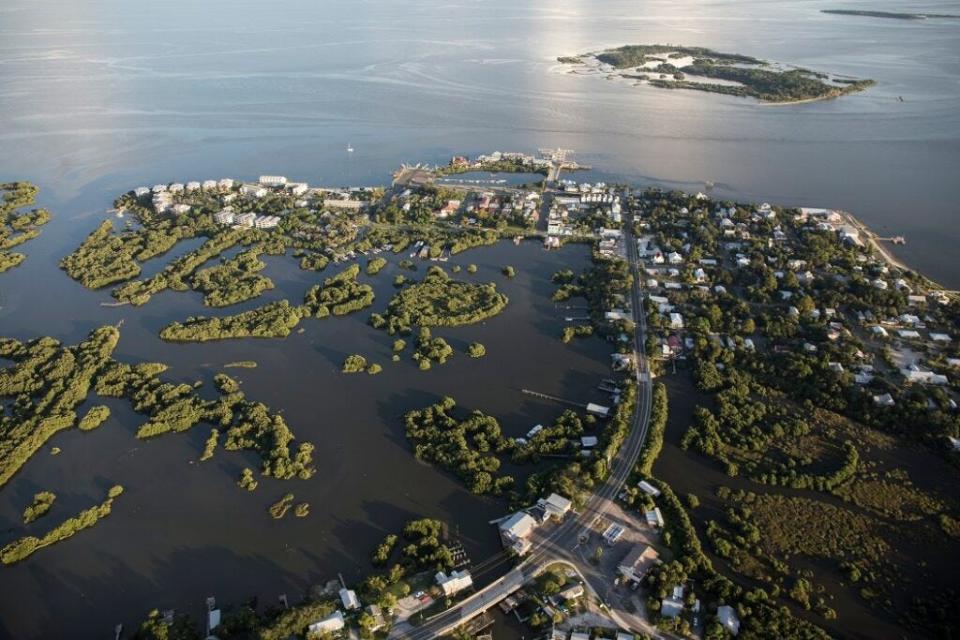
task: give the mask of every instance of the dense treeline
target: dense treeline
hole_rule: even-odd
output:
[[[42,491],[35,494],[31,504],[26,507],[23,513],[23,518],[24,524],[28,524],[36,520],[45,515],[51,508],[57,496],[52,492],[46,491]]]
[[[37,228],[49,222],[50,214],[46,209],[33,209],[27,212],[18,212],[19,209],[33,205],[39,189],[30,182],[22,181],[0,184],[2,195],[0,202],[0,274],[22,263],[25,258],[25,254],[8,251],[38,236],[41,231]]]
[[[123,486],[115,485],[109,490],[107,498],[100,504],[85,510],[61,523],[39,538],[32,536],[28,536],[15,540],[0,549],[0,561],[7,565],[22,561],[37,551],[70,537],[83,530],[94,526],[99,519],[106,517],[111,513],[113,500],[123,492]]]
[[[506,296],[496,291],[496,286],[492,283],[481,285],[453,280],[439,267],[432,267],[423,281],[406,287],[396,294],[390,302],[385,317],[375,313],[370,319],[374,327],[386,327],[391,334],[398,332],[409,332],[413,326],[456,326],[478,322],[497,315],[504,309],[508,301]]]
[[[303,307],[293,307],[285,299],[230,316],[218,317],[200,317],[188,318],[184,323],[174,322],[163,328],[160,333],[160,339],[177,342],[201,342],[205,341],[252,337],[261,338],[280,338],[288,336],[301,320],[307,310]]]
[[[336,275],[324,280],[322,284],[312,287],[305,296],[305,307],[309,314],[318,318],[323,318],[332,314],[336,316],[343,315],[362,309],[371,305],[374,299],[374,292],[370,285],[357,282],[357,277],[360,271],[360,266],[354,263]]]
[[[243,240],[246,233],[245,229],[227,229],[217,233],[204,242],[198,249],[178,258],[163,268],[159,273],[144,281],[137,280],[129,282],[115,289],[112,294],[117,300],[139,306],[148,302],[151,296],[167,289],[178,291],[186,291],[190,288],[186,281],[194,271],[210,259],[218,256]]]
[[[411,411],[405,415],[406,434],[414,445],[414,453],[417,458],[452,471],[462,478],[472,492],[478,494],[492,493],[499,494],[513,485],[514,480],[511,476],[498,474],[502,462],[497,454],[509,452],[513,442],[504,437],[497,420],[478,411],[472,412],[465,420],[459,420],[450,414],[457,405],[452,398],[446,397],[436,404],[424,409]]]
[[[258,273],[266,267],[266,263],[259,259],[259,255],[262,250],[258,247],[254,247],[219,265],[202,269],[196,272],[191,281],[192,288],[204,294],[204,304],[208,306],[221,307],[245,301],[259,296],[262,292],[273,288],[274,284],[269,278]]]
[[[656,383],[653,388],[652,397],[652,404],[647,437],[637,465],[637,471],[644,476],[651,476],[654,463],[662,450],[668,413],[668,399],[666,386],[662,383]]]
[[[9,339],[0,340],[0,357],[14,361],[14,365],[0,370],[0,397],[16,397],[9,412],[0,416],[0,486],[5,485],[17,471],[59,431],[73,427],[77,418],[76,409],[86,398],[94,379],[108,364],[120,334],[114,327],[100,327],[76,347],[65,347],[51,338],[42,338],[25,343]]]

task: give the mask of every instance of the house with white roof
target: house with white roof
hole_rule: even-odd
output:
[[[339,590],[339,595],[344,608],[347,610],[359,609],[361,605],[354,590],[343,588]]]
[[[339,609],[329,616],[317,622],[313,623],[308,626],[308,630],[310,634],[321,635],[335,632],[344,628],[345,622],[343,614]]]
[[[458,571],[454,570],[448,575],[441,571],[435,575],[435,579],[438,585],[442,590],[445,596],[452,596],[459,592],[469,588],[473,585],[472,577],[468,571]]]

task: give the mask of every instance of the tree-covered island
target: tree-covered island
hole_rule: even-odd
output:
[[[718,52],[706,48],[668,45],[626,45],[618,48],[572,57],[557,58],[561,64],[575,66],[579,73],[592,72],[633,80],[640,84],[669,89],[685,89],[753,98],[770,103],[785,103],[829,99],[861,91],[873,85],[874,80],[857,80],[804,69],[772,64],[750,56]]]

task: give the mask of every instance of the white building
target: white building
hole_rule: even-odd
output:
[[[448,575],[441,571],[434,576],[438,585],[442,590],[445,596],[452,596],[459,592],[469,588],[473,585],[472,578],[468,571],[458,571],[454,570]]]
[[[528,538],[537,526],[536,520],[527,513],[523,511],[519,511],[500,523],[500,532],[502,541],[505,546],[511,549],[519,555],[522,555],[528,551],[531,545]]]
[[[234,224],[235,220],[235,215],[233,211],[229,210],[222,210],[214,213],[213,218],[216,223],[224,225]]]
[[[598,443],[598,436],[582,436],[581,439],[581,446],[584,448],[590,448],[595,447]]]
[[[683,317],[680,313],[672,312],[669,315],[671,329],[684,329],[684,321]]]
[[[171,207],[172,212],[177,215],[182,215],[190,212],[191,208],[190,205],[179,203],[181,204],[176,204]]]
[[[287,178],[283,176],[277,176],[263,175],[259,177],[258,182],[261,185],[271,187],[279,187],[287,184]]]
[[[137,187],[134,191],[136,197],[142,197],[150,193],[150,189],[147,187]]]
[[[659,528],[663,528],[664,522],[661,511],[657,506],[653,509],[645,512],[645,517],[649,526]]]
[[[355,592],[355,591],[346,588],[342,588],[339,592],[340,599],[343,605],[346,610],[360,609],[360,603]]]
[[[277,226],[280,220],[279,216],[258,216],[255,221],[255,227],[259,229],[263,229],[272,228]]]
[[[231,189],[234,185],[234,180],[230,178],[222,178],[217,183],[218,188],[223,189]]]
[[[201,187],[201,183],[197,181],[191,181],[186,184],[185,190],[189,192],[193,192],[199,190]]]
[[[173,183],[169,185],[168,190],[172,193],[182,193],[184,190],[184,185],[181,183]]]
[[[243,213],[235,216],[234,219],[235,224],[245,227],[253,227],[255,223],[256,215],[253,213]]]
[[[548,516],[554,517],[561,519],[569,512],[572,506],[572,502],[568,499],[556,493],[552,493],[547,498],[540,501],[544,509]]]
[[[343,613],[337,609],[333,614],[322,620],[309,625],[308,629],[309,633],[319,635],[336,632],[344,628],[345,624]]]
[[[216,180],[209,179],[202,182],[202,186],[203,190],[210,190],[217,189],[218,185]]]
[[[654,497],[658,497],[661,493],[660,490],[645,480],[638,482],[638,488],[645,493]]]
[[[261,186],[245,184],[240,187],[241,194],[251,197],[261,198],[267,195],[267,189]]]

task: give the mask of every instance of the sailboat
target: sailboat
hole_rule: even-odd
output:
[[[349,142],[346,148],[347,152],[351,153],[355,150]]]

